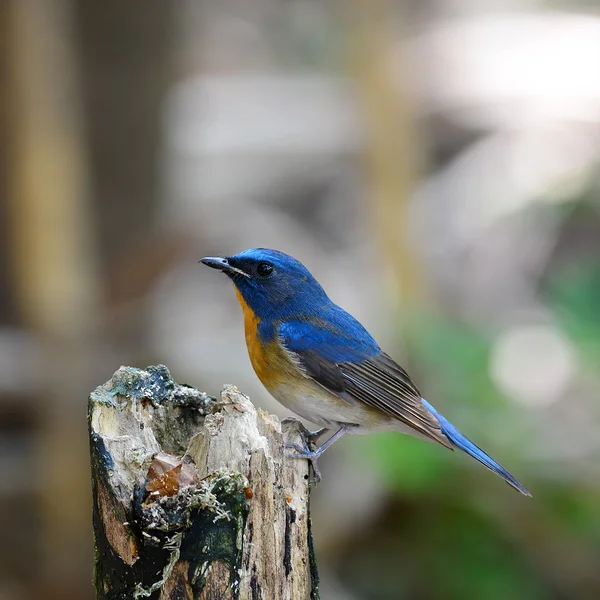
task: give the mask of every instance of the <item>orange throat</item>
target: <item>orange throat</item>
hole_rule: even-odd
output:
[[[235,292],[242,309],[244,318],[245,338],[251,363],[257,375],[268,390],[274,382],[273,373],[268,364],[268,347],[261,342],[258,336],[258,326],[261,320],[248,305],[236,286]]]

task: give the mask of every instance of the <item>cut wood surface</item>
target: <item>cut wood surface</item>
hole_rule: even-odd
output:
[[[232,386],[225,386],[218,400],[189,386],[175,384],[167,368],[162,365],[141,370],[124,366],[90,395],[88,415],[91,454],[95,548],[95,586],[98,600],[149,598],[153,600],[289,600],[318,599],[318,578],[310,528],[308,462],[285,458],[284,442],[302,443],[307,430],[296,420],[279,421],[276,417],[254,407],[248,398]]]

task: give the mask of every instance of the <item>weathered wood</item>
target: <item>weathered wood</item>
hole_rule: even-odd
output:
[[[155,600],[289,600],[318,599],[318,579],[310,532],[308,462],[285,458],[284,441],[299,443],[306,431],[298,421],[290,420],[281,424],[277,418],[258,409],[233,386],[225,386],[219,401],[193,388],[175,384],[165,366],[141,370],[123,367],[91,394],[88,414],[91,452],[95,546],[95,582],[98,600],[149,598]]]

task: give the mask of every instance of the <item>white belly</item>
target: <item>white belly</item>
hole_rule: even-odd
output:
[[[350,431],[356,433],[366,433],[377,430],[398,429],[400,422],[360,402],[352,402],[342,399],[330,392],[314,381],[307,378],[298,385],[280,384],[270,392],[276,400],[296,414],[322,427],[331,428],[338,428],[343,424],[352,424],[357,426]]]
[[[430,442],[434,441],[403,422],[381,412],[358,401],[353,402],[340,398],[327,390],[313,380],[307,378],[299,385],[280,384],[269,392],[276,400],[299,416],[321,427],[332,429],[337,429],[344,424],[356,425],[348,433],[365,434],[380,431],[392,430]]]

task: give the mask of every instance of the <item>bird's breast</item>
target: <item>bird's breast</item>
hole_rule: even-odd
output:
[[[276,337],[272,340],[265,341],[261,337],[258,330],[261,320],[248,305],[238,290],[236,288],[236,293],[243,312],[246,343],[250,360],[254,370],[264,386],[271,392],[283,383],[299,377],[298,368],[294,365],[285,349],[281,345]]]
[[[236,293],[243,311],[246,343],[251,363],[259,379],[272,396],[282,404],[300,416],[314,423],[328,428],[337,427],[345,423],[356,425],[354,432],[360,433],[364,431],[389,427],[391,419],[361,402],[350,402],[337,396],[306,375],[295,361],[292,354],[283,347],[276,334],[269,340],[264,341],[259,332],[260,319],[248,305],[236,288]]]

